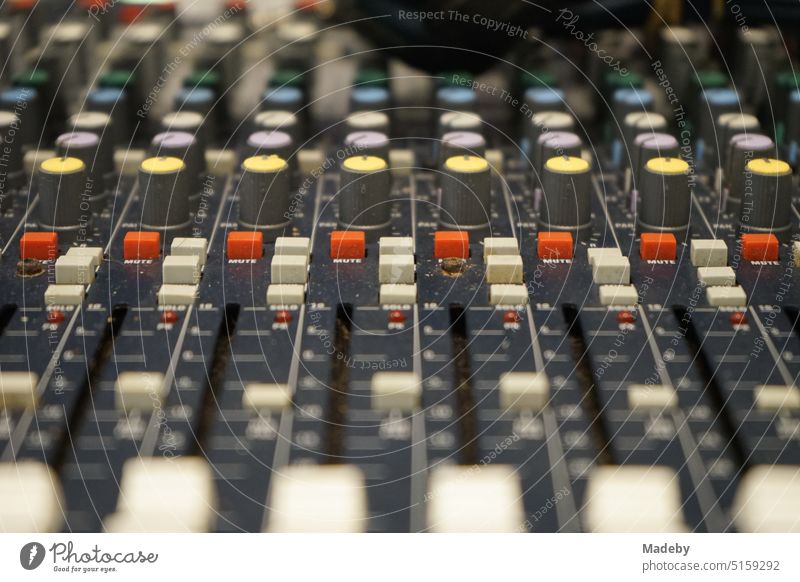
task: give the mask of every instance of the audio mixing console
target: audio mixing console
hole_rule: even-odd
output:
[[[725,54],[706,28],[690,24],[651,30],[604,30],[585,42],[589,23],[553,10],[553,37],[525,27],[514,31],[516,45],[484,72],[471,71],[469,51],[458,52],[461,67],[431,73],[412,68],[362,39],[353,29],[309,11],[255,13],[247,2],[229,2],[200,22],[171,2],[79,1],[65,12],[8,0],[0,16],[0,199],[0,531],[217,532],[491,532],[783,532],[800,530],[800,224],[796,172],[800,139],[800,82],[792,49],[774,27],[737,28]],[[513,34],[485,19],[486,34]],[[426,19],[426,14],[394,14],[391,19]]]

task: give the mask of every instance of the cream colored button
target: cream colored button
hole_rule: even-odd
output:
[[[528,304],[529,300],[528,290],[525,285],[511,284],[491,284],[489,290],[489,303],[493,305],[505,305],[512,306]]]
[[[518,255],[492,255],[486,258],[486,279],[489,284],[521,284],[523,281],[523,266],[522,257]]]
[[[65,254],[57,259],[55,263],[55,268],[56,284],[61,285],[88,285],[94,282],[95,278],[95,257],[88,255],[75,255]]]
[[[518,242],[514,237],[488,237],[484,239],[484,262],[491,256],[496,255],[519,255],[520,253]]]
[[[308,277],[308,257],[301,255],[275,255],[271,262],[271,284],[305,284]]]
[[[161,406],[169,389],[164,380],[164,374],[157,372],[131,371],[120,373],[115,384],[115,401],[117,410],[126,411],[137,409],[148,411]]]
[[[180,284],[163,284],[160,288],[157,293],[158,304],[162,306],[171,305],[185,306],[194,304],[197,296],[198,289],[198,285]]]
[[[538,411],[546,406],[550,398],[550,382],[545,372],[508,372],[501,375],[498,384],[501,410],[531,410]]]
[[[37,388],[39,379],[37,374],[33,372],[23,371],[0,371],[0,409],[32,409],[36,407],[39,396]]]
[[[728,253],[727,245],[724,241],[717,239],[692,239],[690,245],[690,257],[692,265],[696,267],[718,267],[727,265]]]
[[[79,305],[83,302],[85,294],[85,289],[83,285],[79,284],[55,284],[48,286],[45,292],[44,300],[47,306],[62,305]]]
[[[305,291],[303,285],[295,284],[273,284],[268,286],[266,300],[268,305],[279,306],[302,305],[305,301]]]
[[[796,386],[776,385],[760,385],[755,388],[754,393],[754,400],[756,408],[761,411],[774,413],[784,411],[800,411],[800,391]]]
[[[745,307],[747,303],[747,297],[744,289],[740,286],[733,286],[729,287],[707,287],[706,294],[709,305],[717,307],[725,306],[738,307]]]
[[[522,500],[522,490],[519,475],[513,466],[493,464],[483,466],[478,470],[471,466],[439,465],[430,472],[427,512],[427,523],[429,531],[436,533],[514,533],[520,531],[525,521],[525,516]]]
[[[379,249],[380,255],[414,255],[414,241],[412,237],[380,237],[379,242]]]
[[[618,256],[600,256],[595,258],[592,268],[592,275],[594,283],[600,285],[626,285],[630,283],[630,263],[628,257]]]
[[[381,254],[379,258],[379,283],[413,284],[415,277],[415,265],[413,255],[403,255]]]
[[[266,505],[268,513],[267,531],[278,533],[360,533],[366,531],[368,523],[367,491],[364,476],[360,469],[352,465],[298,465],[276,468],[273,473],[271,493]]]
[[[264,410],[278,412],[288,408],[291,404],[291,390],[289,386],[285,384],[267,383],[247,383],[244,388],[242,403],[243,408],[248,408],[258,412]]]
[[[414,372],[378,372],[372,375],[371,383],[372,409],[388,412],[395,409],[405,412],[410,412],[419,407],[422,391],[420,378]]]
[[[800,465],[756,465],[747,471],[739,482],[731,512],[737,528],[740,532],[767,533],[800,533]]]
[[[725,266],[719,267],[698,267],[697,271],[698,277],[701,283],[707,286],[734,286],[736,283],[736,276],[735,272],[731,267]]]
[[[89,256],[92,260],[92,266],[95,270],[102,264],[104,256],[104,252],[102,247],[70,247],[65,256]]]
[[[590,266],[594,266],[596,260],[601,257],[621,257],[623,256],[619,248],[615,247],[596,247],[587,249],[587,255]]]
[[[170,255],[165,257],[162,263],[162,279],[165,284],[188,285],[195,285],[199,282],[201,274],[200,257],[197,255]]]
[[[207,256],[207,249],[208,241],[206,238],[194,237],[177,237],[172,241],[170,251],[171,255],[182,256],[197,256],[202,267],[206,264]]]
[[[58,474],[45,464],[37,461],[19,459],[21,460],[0,463],[0,532],[9,533],[44,533],[57,532],[63,527],[65,506]]]
[[[628,400],[628,407],[632,410],[638,412],[658,412],[677,407],[678,403],[678,397],[676,392],[671,386],[661,385],[632,384],[627,388]]]
[[[635,285],[602,285],[598,287],[600,303],[604,306],[635,306],[638,302],[638,294]]]
[[[583,514],[586,527],[590,532],[609,533],[681,533],[687,531],[682,509],[682,499],[679,479],[674,470],[665,466],[647,466],[628,465],[624,466],[597,466],[590,474],[585,496]]]
[[[277,237],[275,243],[275,255],[298,255],[308,257],[311,255],[311,242],[309,237]]]
[[[380,303],[384,305],[403,305],[416,303],[417,297],[417,288],[416,284],[382,284],[380,287]]]

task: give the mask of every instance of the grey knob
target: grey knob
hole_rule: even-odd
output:
[[[190,111],[179,111],[167,114],[162,119],[160,125],[160,132],[185,132],[194,136],[198,143],[202,151],[206,151],[209,141],[204,123],[204,119],[202,115],[196,112]]]
[[[338,214],[340,225],[364,229],[379,228],[387,225],[390,221],[391,206],[389,200],[390,184],[390,173],[386,160],[375,156],[353,156],[344,160],[341,167],[341,184],[338,199]]]
[[[561,156],[566,156],[581,157],[582,142],[579,136],[571,132],[563,131],[550,131],[539,136],[533,154],[533,161],[537,176],[541,179],[544,163],[551,158]]]
[[[792,212],[791,205],[792,187],[792,171],[790,165],[783,161],[769,158],[758,158],[747,162],[745,169],[750,181],[750,187],[745,189],[740,208],[740,225],[743,230],[775,233],[785,231],[791,228]]]
[[[254,119],[255,131],[265,131],[269,132],[278,131],[288,134],[296,144],[300,141],[301,135],[298,117],[293,112],[282,110],[268,110],[257,113]]]
[[[757,134],[739,134],[732,137],[728,147],[728,160],[725,172],[725,184],[728,189],[728,203],[737,204],[741,201],[747,186],[748,177],[746,173],[745,167],[748,162],[756,158],[767,157],[773,157],[777,154],[776,145],[768,136]]]
[[[445,160],[441,180],[441,193],[439,221],[443,226],[461,229],[471,229],[484,227],[489,223],[491,216],[491,173],[489,164],[484,158],[472,155],[456,155]]]
[[[189,197],[192,189],[191,181],[183,161],[173,157],[152,157],[144,160],[139,168],[139,195],[141,202],[141,222],[143,226],[156,229],[175,229],[185,226],[189,221]]]
[[[590,164],[582,158],[571,156],[560,156],[551,158],[544,163],[542,182],[543,199],[540,221],[546,228],[567,229],[573,230],[591,227],[591,191]]]
[[[685,229],[689,225],[691,205],[691,192],[689,182],[689,164],[683,160],[678,158],[657,157],[649,160],[645,165],[640,177],[639,189],[641,200],[638,216],[639,223],[646,231],[672,231]]]
[[[757,117],[751,114],[735,113],[726,113],[719,116],[718,122],[721,138],[720,142],[725,147],[721,147],[722,166],[723,168],[726,161],[727,151],[727,146],[734,135],[741,134],[752,134],[759,133],[760,125]]]
[[[647,112],[634,112],[628,114],[623,121],[623,133],[624,145],[627,151],[622,153],[624,162],[628,156],[632,155],[635,139],[638,135],[643,133],[664,132],[667,127],[667,122],[663,115],[657,113]]]
[[[534,149],[539,137],[544,134],[553,131],[573,131],[575,124],[574,118],[568,113],[557,111],[544,111],[533,114],[530,120],[526,125],[525,132],[528,142],[530,158],[535,155]]]
[[[440,163],[443,164],[448,159],[456,155],[462,155],[467,154],[481,157],[485,157],[486,143],[484,138],[480,133],[469,131],[451,131],[442,136],[441,146]]]
[[[151,155],[155,157],[174,157],[183,161],[186,167],[186,172],[193,183],[190,198],[199,197],[203,190],[202,181],[207,172],[205,154],[196,138],[191,133],[175,131],[159,133],[151,140],[150,149]]]
[[[677,139],[671,135],[664,133],[642,133],[635,138],[632,152],[631,177],[633,181],[632,185],[634,189],[638,189],[641,175],[645,165],[649,160],[659,157],[678,157],[679,151],[679,145]]]
[[[0,111],[0,149],[5,162],[5,176],[0,176],[0,212],[10,207],[14,191],[22,185],[24,181],[23,156],[21,140],[17,140],[15,136],[18,130],[20,121],[18,116],[14,113],[9,111]]]
[[[91,217],[91,208],[88,198],[85,194],[87,176],[85,164],[79,159],[74,157],[55,157],[43,161],[39,167],[39,197],[38,208],[39,222],[42,227],[60,230],[76,230],[87,223]]]
[[[242,164],[242,174],[239,186],[239,223],[246,227],[260,229],[276,229],[290,223],[290,184],[288,162],[276,155],[261,155],[247,158]]]
[[[390,121],[389,117],[386,113],[377,111],[360,111],[348,115],[345,121],[346,132],[349,133],[359,131],[373,131],[383,133],[389,136],[390,130]]]
[[[56,152],[61,157],[74,157],[80,159],[86,166],[88,173],[87,189],[92,200],[98,200],[107,194],[105,177],[113,167],[113,159],[109,159],[110,150],[101,150],[100,138],[94,133],[86,132],[72,132],[58,136],[56,140]]]

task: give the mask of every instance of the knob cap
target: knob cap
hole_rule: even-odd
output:
[[[775,233],[790,230],[792,214],[791,206],[792,184],[792,171],[790,165],[783,161],[769,158],[760,158],[749,161],[746,165],[745,171],[750,177],[750,187],[745,190],[740,209],[740,225],[743,230]]]
[[[156,229],[175,229],[185,226],[189,221],[189,196],[192,190],[191,181],[183,161],[173,157],[151,157],[143,161],[139,170],[139,195],[141,202],[141,221],[143,226]]]
[[[450,86],[438,88],[436,95],[436,106],[441,112],[450,111],[475,111],[477,104],[477,97],[474,91],[468,87]]]
[[[160,125],[160,132],[185,132],[193,135],[198,142],[202,151],[206,151],[209,141],[204,126],[204,120],[202,115],[196,112],[188,111],[179,111],[167,114],[162,119]]]
[[[350,96],[350,111],[354,112],[363,111],[382,111],[387,110],[390,106],[391,97],[388,89],[384,87],[370,86],[360,86],[353,89]]]
[[[482,134],[483,130],[483,121],[480,115],[471,112],[455,111],[448,111],[440,115],[437,130],[437,135],[441,138],[447,133],[458,131],[468,131]]]
[[[107,149],[102,150],[99,136],[94,133],[86,132],[72,132],[58,136],[56,140],[56,152],[61,157],[74,157],[80,159],[86,167],[88,172],[87,191],[92,201],[98,200],[105,196],[107,192],[105,176],[111,173],[113,166],[113,161],[110,157],[111,150]]]
[[[287,162],[276,155],[263,155],[246,158],[242,164],[242,174],[239,186],[239,221],[244,227],[259,229],[275,229],[283,227],[290,222],[290,189],[289,170]]]
[[[524,101],[526,106],[530,112],[537,113],[544,111],[565,111],[567,109],[564,92],[560,89],[553,88],[544,86],[546,87],[532,87],[526,90],[524,96]]]
[[[442,137],[440,159],[441,166],[448,158],[458,155],[471,155],[481,157],[485,157],[486,143],[484,138],[480,133],[468,131],[453,131],[444,134]]]
[[[377,111],[359,111],[361,112],[352,113],[347,116],[345,123],[346,133],[358,131],[374,131],[383,133],[388,135],[390,128],[390,121],[389,117],[386,113]]]
[[[491,215],[491,177],[490,166],[484,158],[472,155],[459,155],[446,159],[441,182],[441,195],[439,221],[443,226],[461,229],[473,229],[488,225]]]
[[[533,158],[537,176],[541,179],[544,163],[553,157],[564,156],[580,157],[582,145],[582,142],[579,136],[571,132],[563,131],[551,131],[543,134],[538,138]]]
[[[276,131],[280,131],[289,135],[295,143],[299,143],[303,133],[301,126],[300,120],[297,115],[289,111],[283,110],[268,110],[256,114],[254,121],[255,131],[265,131],[269,132]]]
[[[647,161],[641,174],[639,188],[641,199],[638,220],[643,229],[654,231],[673,231],[688,228],[691,205],[691,191],[689,185],[689,164],[678,158],[657,157]]]
[[[390,182],[390,174],[387,163],[384,159],[374,156],[353,156],[344,160],[341,167],[341,187],[338,197],[339,222],[344,226],[362,229],[371,229],[383,227],[389,223],[391,207],[389,200]]]
[[[556,111],[543,111],[533,114],[530,120],[526,125],[525,133],[528,141],[528,151],[531,158],[535,157],[535,147],[539,137],[545,133],[553,131],[573,131],[575,123],[573,117],[567,113]]]
[[[728,189],[728,202],[734,204],[740,203],[747,187],[748,177],[745,167],[748,162],[756,158],[767,157],[774,157],[777,153],[775,143],[767,136],[756,134],[740,134],[732,137],[728,147],[728,162],[725,171],[725,183]]]
[[[55,157],[43,161],[39,168],[39,199],[38,206],[39,222],[42,227],[60,230],[76,230],[87,223],[91,216],[91,210],[88,198],[85,194],[87,176],[85,163],[76,157]]]
[[[186,167],[186,172],[193,183],[190,198],[199,197],[202,191],[202,178],[207,174],[205,154],[195,137],[187,132],[175,132],[158,133],[152,140],[150,146],[150,154],[155,157],[173,157],[182,160]]]
[[[623,127],[623,136],[625,148],[627,148],[627,152],[623,152],[623,160],[632,155],[634,147],[634,142],[637,136],[644,133],[650,134],[654,132],[664,132],[667,127],[667,122],[663,115],[657,113],[647,112],[635,112],[627,115],[624,120]]]
[[[590,164],[585,160],[579,157],[569,156],[558,156],[547,160],[544,165],[542,179],[543,200],[540,221],[543,226],[549,228],[574,230],[590,227],[591,223],[591,191]]]
[[[344,142],[347,153],[351,155],[362,155],[379,157],[389,163],[389,139],[384,133],[372,131],[361,131],[359,132],[353,132],[347,135]]]
[[[635,190],[639,189],[641,179],[641,175],[647,162],[653,158],[662,157],[678,157],[679,153],[679,145],[677,140],[674,136],[664,133],[642,133],[635,138],[632,153],[631,178],[632,182],[629,186]]]
[[[722,168],[726,161],[728,146],[733,136],[739,134],[752,134],[759,133],[760,125],[757,117],[751,114],[735,113],[727,113],[720,115],[718,123],[720,130],[720,142],[721,146]]]
[[[247,139],[243,151],[244,159],[257,155],[277,155],[289,163],[296,158],[294,147],[294,143],[290,135],[286,132],[274,130],[276,131],[258,131],[251,134]]]

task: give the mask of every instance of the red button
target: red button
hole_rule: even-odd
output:
[[[228,259],[259,259],[263,257],[263,233],[259,232],[247,232],[233,231],[228,234],[227,241],[227,255]]]
[[[675,260],[677,253],[677,242],[675,236],[669,233],[642,233],[640,239],[640,256],[642,260]]]
[[[364,231],[331,231],[330,248],[330,257],[333,259],[360,259],[365,257],[366,251],[365,247],[366,241]]]
[[[779,243],[777,238],[772,234],[743,234],[741,238],[742,244],[742,254],[745,260],[754,261],[777,261],[779,256]]]
[[[434,238],[434,256],[439,259],[450,258],[460,258],[465,259],[469,258],[469,237],[467,231],[436,231]]]
[[[53,260],[58,257],[58,234],[55,232],[25,232],[20,239],[20,259],[26,259]]]
[[[160,255],[161,243],[161,237],[159,232],[133,231],[129,231],[125,236],[123,243],[123,252],[125,260],[137,260],[158,259]]]
[[[571,233],[567,232],[539,232],[537,239],[537,253],[540,259],[573,259],[573,238]]]

